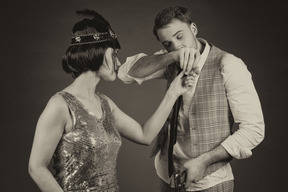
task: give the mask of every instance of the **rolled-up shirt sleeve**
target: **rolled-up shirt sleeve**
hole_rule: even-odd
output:
[[[140,85],[145,81],[147,80],[161,78],[163,77],[165,70],[165,69],[160,70],[146,77],[140,78],[130,76],[128,73],[132,66],[141,58],[147,56],[147,54],[141,53],[135,55],[128,57],[127,57],[126,61],[121,66],[118,71],[118,78],[125,83],[128,84],[136,82]],[[165,50],[161,50],[153,54],[156,55],[158,55],[167,53],[167,51]]]
[[[239,124],[239,129],[222,142],[221,144],[226,150],[230,155],[237,159],[242,159],[250,157],[252,154],[252,149],[256,147],[264,138],[265,127],[263,115],[259,98],[253,83],[251,75],[246,66],[242,60],[230,54],[228,54],[223,58],[221,62],[223,65],[222,69],[222,73],[229,103],[234,119],[235,123]]]
[[[138,84],[142,84],[142,83],[144,80],[144,78],[141,78],[131,77],[128,73],[132,66],[141,58],[145,56],[147,56],[147,54],[141,53],[134,55],[130,57],[127,57],[126,61],[121,66],[118,71],[118,78],[125,83],[128,84],[132,83],[136,81]]]

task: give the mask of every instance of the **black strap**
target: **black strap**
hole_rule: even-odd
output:
[[[169,177],[171,177],[174,172],[173,157],[173,152],[174,144],[176,143],[177,137],[177,132],[178,116],[179,110],[182,100],[182,96],[180,96],[176,101],[173,107],[173,111],[171,119],[170,128],[170,137],[168,151],[168,169]]]

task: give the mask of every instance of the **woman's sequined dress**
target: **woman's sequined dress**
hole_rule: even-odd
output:
[[[57,172],[54,176],[57,181],[64,191],[82,192],[90,191],[113,192],[118,191],[118,187],[116,169],[116,163],[119,150],[121,143],[121,138],[119,132],[116,130],[112,116],[110,107],[107,100],[104,95],[97,93],[101,100],[102,113],[102,117],[99,119],[87,110],[81,102],[75,97],[69,93],[65,92],[58,93],[64,98],[69,108],[73,121],[73,129],[68,133],[64,133],[57,147],[53,156],[54,164],[53,168]]]

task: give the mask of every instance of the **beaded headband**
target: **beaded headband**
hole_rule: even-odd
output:
[[[111,30],[108,31],[110,32],[100,33],[86,34],[75,36],[72,37],[71,44],[69,45],[76,45],[89,44],[98,43],[106,41],[110,41],[116,39],[117,37],[115,33]]]

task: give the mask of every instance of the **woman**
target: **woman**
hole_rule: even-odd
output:
[[[86,17],[74,25],[72,41],[62,61],[63,69],[68,73],[72,74],[74,79],[73,83],[61,91],[55,94],[48,102],[43,112],[39,118],[37,125],[29,163],[29,173],[41,190],[54,192],[67,191],[118,191],[118,187],[116,175],[116,162],[118,153],[121,143],[121,139],[120,135],[134,142],[147,145],[151,143],[165,122],[176,99],[182,94],[192,87],[194,80],[193,76],[182,78],[184,73],[180,73],[175,79],[166,93],[161,103],[156,111],[142,126],[119,109],[111,99],[97,91],[96,87],[100,80],[113,81],[116,79],[116,72],[120,64],[117,55],[120,45],[109,23],[101,15],[91,10],[78,11],[78,13]],[[54,163],[54,167],[55,172],[54,177],[47,167],[53,157]]]

